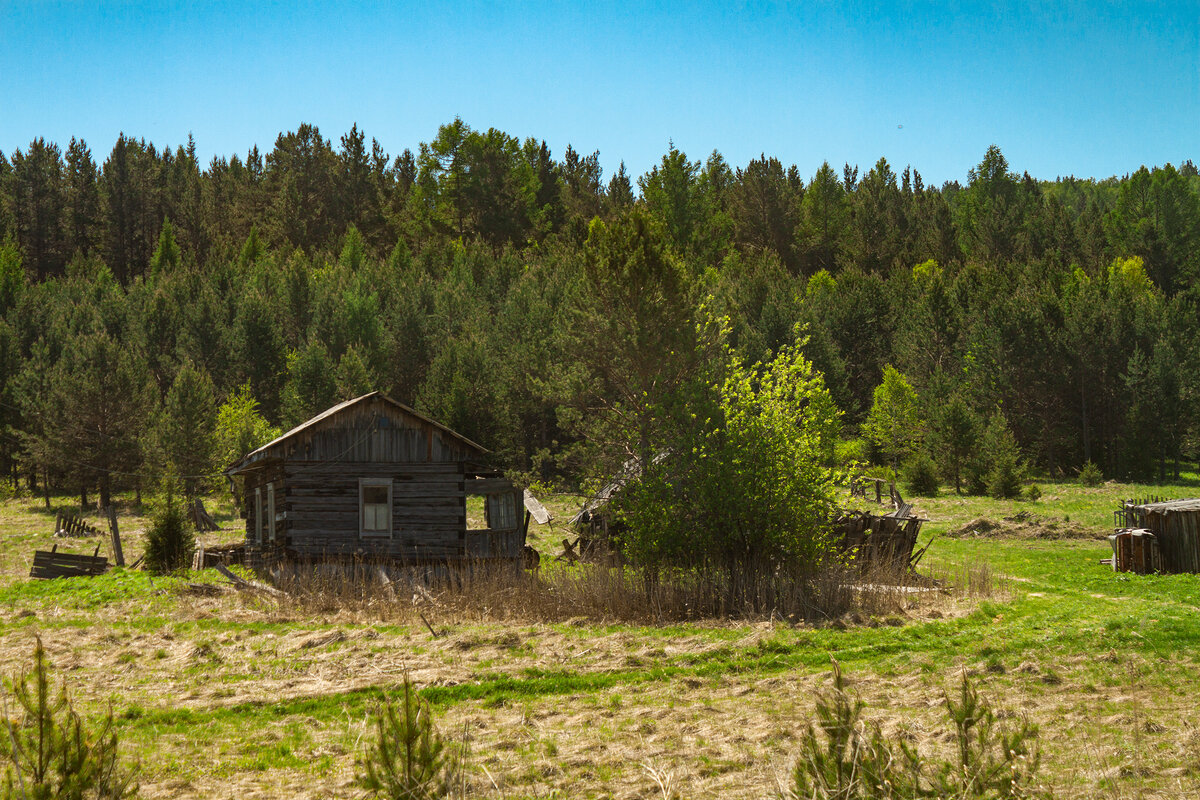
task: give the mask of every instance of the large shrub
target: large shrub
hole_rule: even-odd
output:
[[[927,453],[922,452],[916,454],[906,461],[902,471],[905,489],[909,494],[930,497],[936,496],[939,488],[937,469],[932,459]]]
[[[680,404],[663,412],[674,420],[637,481],[619,496],[616,504],[628,527],[624,545],[633,562],[657,568],[683,567],[701,573],[725,575],[728,600],[733,606],[753,605],[756,579],[779,570],[814,571],[832,556],[827,522],[834,507],[833,474],[827,463],[836,434],[838,414],[823,381],[796,344],[782,348],[770,363],[746,365],[725,344]]]
[[[146,535],[145,560],[146,569],[161,574],[182,570],[190,565],[195,548],[194,527],[171,491],[152,517],[152,524]]]

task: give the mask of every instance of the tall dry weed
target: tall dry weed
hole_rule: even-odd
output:
[[[774,620],[796,623],[833,620],[849,614],[881,615],[895,612],[911,604],[915,592],[928,590],[930,582],[881,565],[864,569],[836,566],[813,573],[790,573],[779,570],[732,576],[717,571],[657,570],[588,563],[552,563],[532,572],[486,562],[459,568],[431,565],[408,567],[362,562],[278,567],[273,573],[274,582],[288,593],[283,605],[301,613],[359,613],[372,618],[399,619],[435,616],[440,620],[492,620],[522,622],[559,622],[581,618],[600,623],[658,624],[711,619]],[[977,595],[990,590],[993,580],[981,566],[941,578]]]

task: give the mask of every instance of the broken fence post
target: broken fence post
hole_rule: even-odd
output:
[[[108,512],[114,560],[115,565],[121,567],[125,566],[122,547],[119,532],[117,515],[114,506],[109,505]]]

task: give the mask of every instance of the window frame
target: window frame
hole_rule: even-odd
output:
[[[254,492],[254,540],[256,544],[263,545],[263,533],[264,529],[263,522],[263,508],[262,487],[255,487]]]
[[[267,482],[267,529],[269,536],[269,541],[272,545],[276,543],[276,511],[275,488],[274,482]]]
[[[391,539],[394,534],[394,494],[393,490],[394,482],[391,478],[359,478],[358,487],[358,507],[359,534],[360,538]],[[367,505],[364,501],[364,490],[369,487],[387,487],[387,525],[386,529],[373,530],[367,530],[365,517]]]

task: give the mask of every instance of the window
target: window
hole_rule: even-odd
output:
[[[270,543],[276,542],[276,515],[275,492],[274,483],[267,483],[267,527]]]
[[[365,536],[390,536],[392,532],[392,483],[390,479],[365,479],[360,479],[360,535]]]
[[[263,511],[262,492],[261,487],[257,487],[254,491],[255,496],[253,513],[254,515],[255,537],[256,543],[261,545],[263,541]]]

